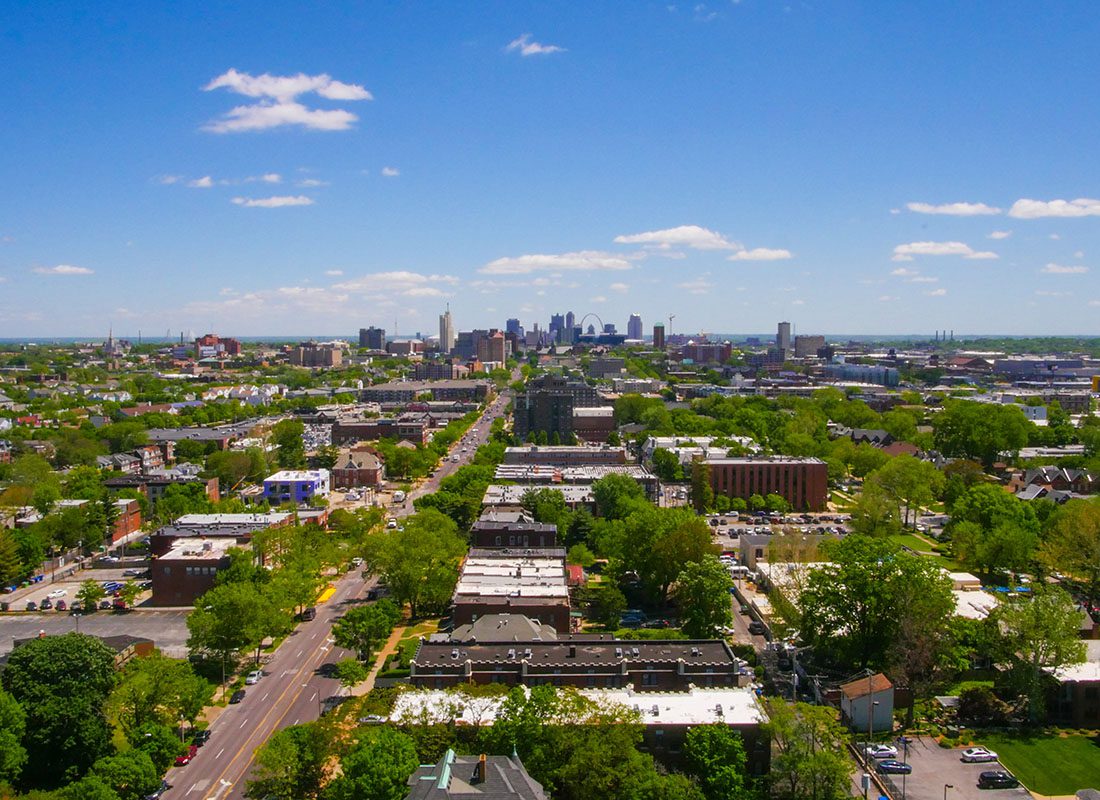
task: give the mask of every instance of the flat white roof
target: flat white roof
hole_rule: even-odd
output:
[[[630,689],[585,689],[578,692],[604,709],[609,704],[617,704],[639,712],[644,725],[693,725],[719,722],[744,726],[764,723],[768,719],[752,687],[704,689],[694,687],[685,692],[636,692]],[[492,725],[505,697],[468,697],[460,693],[440,690],[415,690],[402,692],[396,699],[389,720],[399,723],[446,723],[452,720],[461,725]]]
[[[454,593],[456,597],[468,596],[568,597],[568,590],[563,559],[534,557],[512,558],[487,558],[471,557],[466,560]]]
[[[316,470],[286,470],[280,471],[265,478],[265,482],[284,482],[303,481],[328,480],[330,473],[328,469],[320,469]]]
[[[998,603],[996,597],[990,593],[982,590],[964,589],[957,589],[952,592],[955,599],[956,607],[955,612],[956,616],[971,619],[985,619]]]
[[[181,537],[176,542],[170,551],[159,557],[159,561],[170,560],[205,560],[218,559],[224,556],[230,548],[240,547],[234,538],[226,537],[215,538]]]
[[[249,524],[267,524],[271,525],[288,520],[291,515],[286,512],[270,512],[265,514],[235,513],[187,514],[180,517],[172,523],[176,526],[211,526]]]

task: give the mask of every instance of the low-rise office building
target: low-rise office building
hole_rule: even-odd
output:
[[[491,391],[491,385],[488,381],[474,380],[444,380],[440,381],[397,381],[365,387],[359,391],[360,399],[365,402],[392,403],[411,403],[423,394],[429,394],[434,401],[468,401],[483,402],[488,399]]]
[[[212,502],[220,501],[219,483],[216,477],[205,479],[191,475],[121,475],[106,479],[103,484],[108,490],[135,489],[145,495],[151,506],[155,506],[170,486],[179,485],[190,485],[196,483],[202,484],[206,497]]]
[[[521,550],[531,548],[541,549],[558,547],[556,525],[529,521],[496,521],[490,518],[481,518],[471,527],[471,546],[475,548],[505,548]]]
[[[315,470],[283,470],[263,479],[263,496],[272,505],[288,502],[299,504],[307,504],[315,497],[327,497],[330,491],[330,471],[326,469]]]
[[[506,448],[502,464],[569,466],[600,465],[620,465],[628,463],[626,447],[606,445],[549,446],[532,444]]]
[[[150,534],[150,552],[157,557],[169,552],[180,540],[194,538],[211,538],[232,540],[242,546],[247,546],[256,532],[270,528],[286,526],[293,522],[293,515],[287,512],[271,511],[263,514],[237,513],[189,514],[178,518],[168,525],[163,526]]]
[[[769,494],[777,494],[783,497],[793,509],[805,511],[824,511],[828,500],[827,467],[824,461],[816,458],[772,457],[768,458],[728,458],[710,459],[705,462],[710,469],[711,487],[716,494],[748,500],[753,495],[765,496]]]
[[[228,568],[230,561],[227,551],[239,545],[233,538],[206,538],[190,537],[177,539],[173,547],[158,558],[153,559],[151,566],[152,592],[151,606],[191,606],[196,599],[214,586],[218,571]]]
[[[565,569],[565,551],[561,549],[530,549],[523,550],[472,549],[463,564],[462,571],[453,594],[453,619],[456,626],[472,623],[486,614],[521,614],[551,626],[560,632],[568,632],[570,628],[570,605]]]

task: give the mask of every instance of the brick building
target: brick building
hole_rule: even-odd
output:
[[[505,548],[522,550],[529,549],[557,548],[557,527],[552,524],[523,521],[509,522],[480,519],[471,527],[471,546],[475,548]]]
[[[388,417],[365,419],[346,418],[337,420],[332,427],[332,443],[338,446],[361,441],[373,441],[384,438],[406,441],[416,444],[423,445],[427,443],[429,425],[424,418],[407,419]]]
[[[732,458],[712,459],[705,462],[710,469],[711,487],[716,494],[748,500],[754,494],[762,496],[773,493],[782,496],[794,509],[806,511],[825,511],[828,497],[827,478],[827,467],[824,461],[814,458],[773,457],[769,458]]]
[[[383,467],[381,459],[374,451],[365,448],[353,448],[341,451],[331,471],[333,487],[338,488],[363,487],[380,487],[383,481]]]
[[[514,426],[516,435],[525,439],[529,433],[546,433],[548,437],[555,433],[564,437],[574,432],[574,410],[578,408],[589,408],[601,405],[596,389],[583,381],[554,375],[545,375],[528,382],[524,390],[516,395],[514,403]]]
[[[453,597],[453,618],[455,626],[473,623],[480,617],[489,614],[521,614],[551,626],[560,632],[568,632],[570,628],[570,605],[565,573],[565,551],[561,549],[532,549],[521,551],[515,550],[471,549],[465,561]]]
[[[151,606],[191,606],[199,596],[214,587],[217,573],[230,565],[228,550],[238,546],[238,542],[231,538],[212,539],[208,538],[190,537],[177,539],[172,548],[158,558],[153,559],[151,566],[152,593]]]

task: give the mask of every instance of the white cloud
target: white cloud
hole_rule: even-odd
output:
[[[258,103],[234,107],[222,117],[207,124],[203,129],[217,133],[227,133],[268,129],[288,125],[297,125],[314,130],[346,130],[359,118],[355,115],[343,109],[324,110],[311,109],[296,100],[300,95],[312,93],[329,100],[357,101],[374,99],[363,86],[335,81],[327,74],[314,75],[274,76],[267,73],[257,76],[231,69],[204,85],[204,92],[223,88],[243,96],[260,99]]]
[[[629,285],[625,283],[620,282],[616,282],[609,285],[609,289],[613,291],[620,292],[627,292],[629,289]]]
[[[1049,239],[1057,241],[1061,239],[1061,238],[1060,234],[1056,233],[1050,233],[1048,236]]]
[[[1073,257],[1077,259],[1081,259],[1084,258],[1084,251],[1079,250],[1074,252]]]
[[[389,166],[382,167],[381,174],[385,177],[395,177],[400,175],[400,172],[398,168]]]
[[[1062,291],[1037,290],[1033,293],[1037,296],[1050,297],[1056,297],[1067,296],[1071,293]]]
[[[565,48],[555,45],[547,45],[532,41],[532,34],[528,33],[524,33],[511,42],[504,48],[505,52],[518,52],[525,57],[551,54],[561,52],[565,52]]]
[[[214,184],[212,177],[208,175],[197,179],[192,180],[187,183],[187,186],[191,188],[211,188]]]
[[[275,196],[263,198],[234,197],[231,201],[235,204],[246,207],[270,208],[313,205],[315,201],[307,196],[299,195],[297,196]]]
[[[171,185],[177,183],[182,180],[183,176],[170,174],[162,175],[155,178],[156,182],[163,185]]]
[[[614,242],[620,244],[635,244],[650,245],[665,249],[675,246],[684,246],[699,250],[740,250],[744,248],[739,243],[728,240],[720,234],[697,225],[684,225],[673,228],[646,232],[636,234],[615,236]]]
[[[995,240],[1002,240],[1006,239],[1010,237],[1012,233],[1011,231],[996,230],[988,234],[987,238]]]
[[[1088,304],[1090,306],[1100,306],[1100,300],[1090,300]]]
[[[887,295],[883,295],[878,298],[878,302],[890,302],[898,300],[899,298],[895,296]]]
[[[605,303],[607,300],[606,296],[601,295],[597,295],[589,298],[590,302],[600,304]]]
[[[409,271],[389,271],[364,275],[336,284],[331,288],[355,294],[384,295],[389,293],[406,294],[415,289],[436,284],[454,285],[458,283],[458,277],[436,274],[426,275]]]
[[[802,299],[796,299],[791,301],[791,304],[800,306],[805,304],[805,301]]]
[[[496,259],[478,270],[481,274],[526,274],[543,270],[628,270],[633,267],[628,260],[618,255],[602,251],[579,251],[563,254],[534,254]]]
[[[1100,216],[1100,200],[1087,198],[1080,198],[1069,201],[1060,199],[1044,201],[1023,198],[1018,200],[1013,204],[1008,213],[1010,217],[1022,219],[1032,219],[1049,217],[1072,218],[1091,216]]]
[[[282,176],[277,173],[267,173],[259,176],[259,180],[266,183],[277,184],[282,182]]]
[[[303,188],[312,188],[325,186],[329,185],[329,182],[318,179],[309,178],[298,181],[296,185]]]
[[[943,288],[939,288],[925,292],[925,295],[932,297],[938,297],[947,295],[947,290]]]
[[[76,266],[64,264],[60,264],[52,267],[34,267],[33,272],[44,275],[67,276],[81,276],[94,274],[94,270],[84,267]]]
[[[981,203],[958,202],[936,205],[919,202],[911,202],[906,204],[907,209],[915,213],[935,215],[967,216],[992,215],[1001,213],[1002,209]]]
[[[740,251],[728,257],[729,261],[764,261],[783,260],[792,258],[791,252],[785,249],[754,248],[754,249]]]
[[[692,280],[678,284],[678,288],[686,289],[689,293],[698,295],[707,294],[716,286],[711,282],[703,278],[697,278]]]
[[[1039,271],[1046,274],[1059,274],[1063,275],[1074,274],[1084,274],[1089,272],[1089,267],[1080,265],[1072,265],[1066,266],[1053,263],[1048,263]]]
[[[894,249],[893,261],[912,261],[914,256],[933,256],[956,255],[969,259],[996,259],[1000,257],[995,253],[987,251],[976,251],[967,244],[955,241],[943,242],[922,241],[898,245]]]
[[[891,271],[891,276],[908,277],[918,275],[918,271],[909,269],[904,267],[900,267]]]
[[[908,282],[915,283],[936,283],[939,281],[939,277],[929,276],[917,276],[910,278]]]
[[[341,276],[344,274],[343,270],[337,269],[331,269],[324,272],[325,276],[336,277]]]

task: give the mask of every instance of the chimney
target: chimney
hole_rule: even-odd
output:
[[[476,777],[476,783],[485,783],[487,772],[487,759],[485,754],[481,754],[478,763]]]

